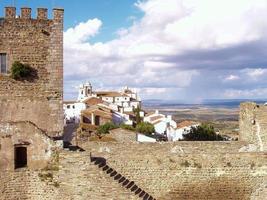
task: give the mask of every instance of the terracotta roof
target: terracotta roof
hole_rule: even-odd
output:
[[[78,102],[74,100],[69,100],[67,101],[63,101],[63,104],[73,104]]]
[[[148,117],[156,113],[154,112],[150,111],[152,112],[147,112],[145,115],[145,117]]]
[[[186,127],[199,124],[199,123],[192,121],[183,121],[179,123],[177,123],[177,129]]]
[[[160,120],[157,120],[151,123],[154,125],[159,123],[163,121],[159,119]]]
[[[153,121],[158,120],[165,117],[162,117],[164,116],[159,115],[158,116],[150,117],[150,120]]]
[[[112,119],[112,110],[110,109],[99,106],[95,106],[97,105],[93,106],[89,108],[82,111],[81,114],[84,116],[88,116],[92,114],[93,112],[96,116],[97,115],[104,118]]]
[[[99,91],[94,93],[98,95],[98,96],[109,97],[129,97],[125,94],[122,94],[118,92],[114,91]]]
[[[135,93],[130,90],[131,89],[126,89],[125,88],[124,93],[129,94],[133,94]]]
[[[91,106],[99,104],[104,102],[104,101],[98,98],[94,97],[90,98],[88,98],[83,101],[83,102],[89,106]]]

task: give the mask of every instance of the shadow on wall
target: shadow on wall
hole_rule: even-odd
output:
[[[64,141],[63,144],[63,148],[65,148],[69,150],[70,151],[79,151],[81,152],[86,151],[84,149],[78,146],[74,145],[71,144],[73,143],[67,142]]]
[[[252,192],[252,187],[249,188],[247,185],[243,184],[244,180],[236,178],[225,177],[221,177],[215,178],[208,181],[200,181],[199,179],[195,180],[195,183],[182,185],[184,183],[179,184],[179,187],[175,188],[170,192],[165,194],[158,199],[167,200],[194,200],[204,199],[217,200],[241,200],[250,199],[250,195]],[[186,177],[185,180],[189,180]]]

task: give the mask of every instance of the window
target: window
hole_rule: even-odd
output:
[[[67,109],[70,109],[70,105],[67,105]]]
[[[75,109],[75,106],[73,104],[72,108]]]
[[[7,72],[7,63],[6,59],[7,57],[5,53],[0,53],[0,73],[2,74],[6,74]]]

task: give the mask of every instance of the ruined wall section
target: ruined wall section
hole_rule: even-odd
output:
[[[13,171],[15,168],[15,149],[16,145],[21,145],[27,147],[27,169],[41,169],[46,168],[49,164],[53,162],[53,158],[58,154],[58,149],[55,143],[51,138],[46,135],[46,133],[39,129],[37,126],[30,122],[13,122],[9,123],[0,123],[0,171],[5,171],[9,170]]]
[[[47,9],[38,9],[38,19],[31,18],[31,10],[28,8],[21,8],[21,18],[16,18],[16,13],[15,8],[6,8],[6,17],[0,20],[0,53],[7,53],[7,63],[9,74],[0,74],[0,121],[30,121],[34,123],[39,127],[47,131],[52,136],[56,136],[62,133],[63,125],[63,62],[63,9],[54,9],[54,19],[47,19]],[[17,81],[9,77],[12,64],[15,60],[29,65],[37,70],[38,77],[33,81]]]
[[[251,148],[255,148],[259,151],[267,151],[267,106],[263,105],[258,105],[255,103],[249,102],[245,102],[247,103],[241,103],[240,108],[240,122],[239,120],[240,135],[239,137],[241,141],[245,141],[255,146]]]

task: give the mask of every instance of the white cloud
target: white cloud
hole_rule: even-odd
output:
[[[241,79],[240,78],[240,77],[236,75],[232,75],[232,74],[228,76],[225,78],[225,81],[233,81]]]
[[[178,90],[185,89],[190,86],[192,80],[201,74],[197,66],[198,62],[194,60],[194,67],[190,67],[191,62],[186,63],[178,59],[171,61],[163,61],[169,56],[180,55],[190,50],[212,50],[220,48],[224,48],[250,41],[258,40],[265,37],[267,28],[267,4],[266,0],[226,0],[222,1],[206,0],[147,0],[145,1],[137,1],[135,4],[137,8],[144,12],[144,17],[138,21],[135,19],[131,27],[127,28],[121,27],[117,32],[119,38],[103,43],[89,43],[90,39],[96,35],[100,30],[102,23],[100,19],[93,19],[87,21],[67,30],[64,34],[65,60],[65,76],[71,79],[86,79],[97,80],[105,85],[118,86],[127,85],[142,88],[148,88],[167,94],[168,90],[163,90],[160,88],[169,88]],[[228,81],[238,80],[240,76],[232,74],[224,78]],[[261,76],[262,71],[258,70],[249,74],[254,77]],[[153,92],[144,92],[143,93],[147,98],[150,93],[153,99]],[[178,99],[180,94],[176,94]],[[189,66],[188,69],[183,66]],[[194,91],[191,92],[193,97]],[[218,72],[218,76],[222,72]]]
[[[263,76],[264,74],[266,77],[267,73],[267,69],[258,68],[256,69],[247,69],[245,70],[246,74],[252,78],[253,79],[258,79],[258,78]]]
[[[101,26],[102,26],[102,21],[96,18],[94,19],[90,19],[86,22],[85,23],[83,22],[79,23],[78,25],[73,28],[69,28],[64,34],[64,41],[67,45],[78,44],[76,43],[80,44],[84,42],[87,42],[87,40],[94,36],[98,33]]]
[[[228,98],[235,98],[233,99],[242,98],[253,98],[251,99],[259,98],[263,98],[265,99],[267,95],[267,88],[259,88],[255,89],[251,89],[253,90],[246,89],[242,90],[232,89],[227,89],[224,93],[223,97]]]

